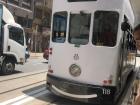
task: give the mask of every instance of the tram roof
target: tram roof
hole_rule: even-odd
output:
[[[80,9],[80,7],[84,9],[94,10],[93,9],[93,8],[97,9],[100,10],[98,9],[103,9],[112,10],[113,7],[115,9],[113,10],[119,9],[123,6],[121,5],[124,0],[108,0],[108,2],[104,1],[106,2],[102,2],[105,0],[88,0],[88,3],[86,0],[74,0],[78,2],[70,2],[68,1],[75,1],[73,0],[61,0],[61,4],[62,5],[57,5],[60,4],[60,1],[58,0],[52,0],[54,1],[53,6],[53,10],[64,10],[62,9],[70,11],[72,10],[76,10]],[[81,1],[79,2],[77,1]],[[88,4],[88,8],[87,6]]]
[[[53,12],[61,11],[65,11],[76,12],[81,11],[81,7],[83,11],[86,12],[91,11],[104,10],[108,10],[121,12],[122,9],[124,9],[125,13],[126,13],[128,18],[130,18],[128,19],[133,21],[129,22],[133,25],[134,21],[134,16],[129,2],[128,1],[130,0],[107,0],[107,2],[104,0],[86,0],[88,1],[84,0],[75,0],[77,2],[73,2],[74,0],[61,0],[61,4],[62,5],[57,5],[60,4],[60,1],[58,0],[53,0]],[[72,2],[68,2],[71,1],[72,1]]]

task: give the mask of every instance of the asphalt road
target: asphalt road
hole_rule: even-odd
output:
[[[28,59],[26,63],[23,65],[16,65],[15,69],[17,73],[20,72],[18,73],[23,73],[34,72],[38,71],[42,70],[40,71],[45,70],[47,71],[48,67],[48,61],[47,60],[42,58],[43,57],[38,57],[40,58],[32,58]]]
[[[12,74],[14,75],[0,76],[0,105],[89,105],[87,104],[86,104],[58,97],[54,95],[47,90],[46,89],[45,85],[46,81],[47,67],[47,62],[46,60],[42,58],[37,58],[39,59],[29,59],[27,63],[25,65],[21,66],[16,66],[17,73]],[[137,61],[137,68],[140,64],[140,58],[138,58]],[[122,104],[125,105],[127,104]]]
[[[27,76],[25,76],[18,78],[10,80],[0,81],[0,105],[92,105],[90,104],[82,103],[74,101],[73,101],[59,97],[56,96],[51,93],[47,90],[46,91],[45,82],[46,73],[38,73],[38,74]],[[128,98],[126,98],[126,102],[123,102],[123,104],[118,104],[121,105],[127,105]],[[127,94],[125,95],[129,97],[129,94]]]
[[[0,89],[0,105],[88,105],[86,104],[77,102],[62,98],[56,96],[51,93],[47,90],[46,89],[45,85],[46,79],[46,73],[42,73],[44,72],[33,75],[27,76],[21,76],[21,77],[10,80],[11,79],[6,79],[2,81],[0,81],[0,87],[3,87],[1,88]]]

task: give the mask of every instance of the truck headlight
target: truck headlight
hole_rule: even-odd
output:
[[[24,62],[24,58],[20,58],[20,62]]]

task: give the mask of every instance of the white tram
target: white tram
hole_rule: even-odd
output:
[[[53,0],[52,23],[52,27],[50,44],[49,55],[49,67],[47,77],[47,88],[55,94],[64,97],[75,100],[104,105],[105,104],[113,104],[117,99],[123,90],[128,76],[132,72],[135,67],[135,55],[136,51],[135,42],[131,33],[132,31],[134,20],[133,10],[132,9],[129,0]]]

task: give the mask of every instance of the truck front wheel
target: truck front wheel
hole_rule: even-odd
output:
[[[12,74],[15,69],[15,63],[10,60],[6,59],[3,61],[3,62],[1,70],[2,72],[2,74],[7,75],[8,74]]]

